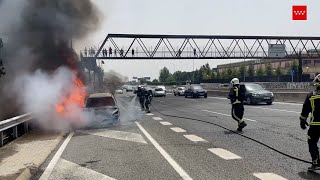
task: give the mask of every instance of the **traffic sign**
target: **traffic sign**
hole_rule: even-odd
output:
[[[295,70],[293,69],[290,70],[290,75],[293,76],[295,75]]]
[[[285,57],[286,48],[285,44],[269,44],[268,55],[268,57],[273,58],[280,58]]]

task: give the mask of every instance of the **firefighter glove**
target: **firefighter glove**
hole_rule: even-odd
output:
[[[309,126],[306,120],[300,120],[300,126],[302,129],[306,129],[306,126]]]

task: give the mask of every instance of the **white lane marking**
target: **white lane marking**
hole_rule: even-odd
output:
[[[164,121],[159,122],[163,125],[167,125],[168,126],[172,125],[170,122]]]
[[[54,168],[61,156],[66,147],[74,134],[74,132],[71,132],[63,143],[54,156],[45,170],[39,179],[40,180],[47,180],[50,176]]]
[[[169,128],[172,130],[179,133],[184,132],[185,132],[187,131],[179,127],[172,127],[174,128]]]
[[[214,97],[209,97],[207,98],[215,99],[228,100],[227,98]]]
[[[122,131],[110,130],[103,129],[100,129],[96,130],[81,130],[77,131],[77,132],[94,135],[109,138],[121,140],[124,140],[133,142],[137,142],[146,144],[148,143],[144,140],[143,136],[137,133],[126,132]]]
[[[300,103],[293,103],[279,102],[272,102],[275,104],[280,104],[289,105],[293,105],[300,106],[304,104]]]
[[[272,173],[253,173],[254,176],[262,180],[287,180],[287,179],[280,176],[276,174]]]
[[[153,99],[153,101],[160,102],[161,103],[165,103],[165,101],[164,101]]]
[[[191,141],[196,142],[208,142],[206,140],[198,136],[194,135],[190,134],[192,135],[184,135],[184,137],[185,137]]]
[[[211,149],[207,149],[211,152],[222,158],[226,160],[241,159],[242,159],[241,157],[231,152],[224,149],[218,148],[209,148]]]
[[[64,180],[65,179],[78,179],[76,178],[85,179],[90,179],[109,180],[115,180],[115,179],[106,175],[87,168],[81,166],[77,164],[66,160],[61,158],[58,162],[56,166],[55,170],[52,174],[52,176],[48,179],[60,179],[62,176]]]
[[[220,113],[207,110],[201,110],[203,111],[216,114],[226,116],[231,117],[231,115]],[[256,120],[245,118],[242,119],[249,121],[256,122],[258,122]]]
[[[153,119],[158,121],[159,120],[164,120],[162,118],[158,117],[153,117]]]
[[[274,102],[272,103],[277,104],[292,105],[298,105],[299,106],[303,104],[301,103],[294,103],[280,102]],[[230,100],[226,98],[216,97],[209,97],[207,98],[218,99],[229,101]]]
[[[150,141],[161,154],[169,163],[176,171],[180,176],[183,179],[188,180],[192,180],[192,179],[182,167],[166,152],[158,143],[145,129],[141,126],[139,122],[135,122],[139,128]]]
[[[277,109],[269,108],[255,107],[249,107],[252,108],[260,109],[267,110],[279,111],[283,112],[296,113],[300,114],[300,112],[294,111],[285,110]]]
[[[149,116],[153,116],[155,114],[149,113],[145,114],[145,115]]]

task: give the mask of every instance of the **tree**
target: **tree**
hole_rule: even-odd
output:
[[[232,77],[230,78],[233,78],[238,77],[239,79],[240,72],[235,68],[233,68],[232,71]]]
[[[223,79],[221,73],[219,73],[219,70],[216,75],[216,78],[219,79]]]
[[[228,68],[226,74],[225,78],[230,79],[232,79],[233,76],[233,72],[231,68]]]
[[[163,82],[167,82],[166,81],[169,77],[170,76],[170,72],[169,72],[168,68],[164,67],[164,68],[160,70],[160,72],[159,81],[163,83]]]
[[[217,72],[212,70],[211,73],[211,79],[217,79]]]
[[[167,78],[166,82],[170,83],[171,82],[176,82],[176,81],[173,75],[171,75]]]
[[[193,73],[193,81],[197,83],[199,83],[201,76],[200,72],[197,68]]]
[[[292,74],[291,73],[291,70],[294,70],[295,75],[299,74],[298,73],[299,66],[298,65],[296,61],[297,60],[293,60],[291,67],[292,68],[288,70],[288,75]]]
[[[246,69],[245,65],[241,65],[239,71],[239,76],[242,77],[247,76]]]
[[[254,69],[253,65],[249,65],[248,74],[249,77],[253,77],[255,75],[254,70]]]
[[[278,66],[275,73],[277,77],[278,76],[281,76],[282,74],[281,68],[282,67]]]
[[[265,72],[264,74],[264,71],[261,66],[258,68],[257,75],[258,76],[264,76]]]
[[[269,62],[266,66],[265,72],[267,76],[272,76],[273,74],[271,62],[270,64]]]
[[[226,70],[223,70],[220,74],[220,79],[226,79],[227,78],[227,74]]]
[[[156,79],[155,79],[151,82],[154,83],[158,83],[160,82]]]

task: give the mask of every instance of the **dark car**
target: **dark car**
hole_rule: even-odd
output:
[[[97,93],[95,94],[91,94],[86,101],[85,106],[85,112],[87,112],[91,122],[89,122],[89,127],[91,123],[92,124],[107,122],[111,123],[116,126],[119,122],[120,112],[115,100],[114,96],[109,93]]]
[[[269,104],[267,105],[271,105],[272,104],[274,100],[274,96],[273,93],[263,88],[261,85],[253,83],[244,83],[244,84],[246,91],[246,98],[245,103],[250,104],[255,104],[263,102]]]
[[[202,96],[205,98],[207,98],[207,90],[203,89],[201,85],[191,85],[187,87],[185,91],[185,97],[186,99],[189,95],[190,96],[194,98]]]

